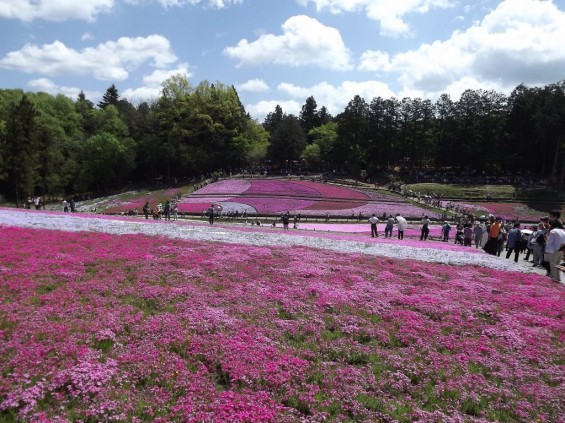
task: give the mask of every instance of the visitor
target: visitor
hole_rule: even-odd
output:
[[[555,282],[561,282],[562,278],[562,274],[556,266],[560,265],[563,255],[563,250],[561,250],[561,246],[565,243],[565,231],[559,217],[556,219],[551,221],[549,235],[547,236],[545,248],[545,259],[549,264],[549,275]]]
[[[144,206],[143,207],[143,213],[145,217],[145,219],[148,219],[149,217],[149,213],[150,209],[149,202],[146,202]]]
[[[463,231],[464,235],[464,246],[472,247],[473,231],[472,224],[466,224]]]
[[[542,266],[545,247],[545,237],[546,229],[543,223],[541,222],[537,225],[537,230],[533,234],[533,239],[532,243],[533,247],[533,267]]]
[[[533,245],[535,238],[535,233],[537,230],[537,226],[533,225],[530,229],[531,229],[531,233],[527,236],[526,245],[526,255],[524,259],[525,261],[529,261],[531,255],[533,255],[534,243]]]
[[[464,229],[463,225],[459,223],[456,227],[456,231],[454,244],[457,244],[464,245]]]
[[[281,219],[283,223],[283,229],[285,230],[289,230],[290,212],[288,211],[282,215]]]
[[[378,237],[377,228],[377,224],[379,220],[375,215],[376,214],[372,214],[372,215],[369,219],[369,221],[371,229],[371,237]]]
[[[444,242],[448,242],[449,240],[450,232],[451,228],[450,224],[446,221],[444,221],[442,227],[442,241]]]
[[[508,233],[507,238],[507,251],[506,258],[508,259],[514,251],[514,261],[518,263],[518,259],[520,251],[519,245],[522,237],[522,233],[520,229],[520,223],[516,222],[513,227]]]
[[[396,216],[397,227],[398,231],[398,239],[402,241],[404,237],[404,233],[407,227],[407,222],[405,218],[398,213]]]
[[[214,206],[213,204],[207,209],[206,214],[208,217],[209,224],[211,224],[211,226],[214,222]]]
[[[392,215],[389,215],[385,228],[385,238],[392,238],[392,236],[395,220]],[[387,215],[383,213],[383,217]]]
[[[171,206],[169,201],[167,200],[165,203],[164,208],[164,212],[165,220],[170,220],[171,214]]]
[[[483,248],[487,253],[493,255],[497,255],[498,251],[498,238],[501,233],[502,229],[502,220],[500,217],[496,217],[491,223],[488,231],[489,237],[486,243]]]
[[[429,234],[429,227],[430,221],[427,215],[424,215],[424,216],[421,222],[421,236],[420,240],[425,242],[428,238]]]
[[[476,248],[478,248],[482,246],[483,236],[483,234],[486,229],[485,227],[484,229],[484,223],[476,222],[473,228],[474,240]]]

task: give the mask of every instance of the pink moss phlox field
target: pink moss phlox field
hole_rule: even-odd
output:
[[[565,414],[565,289],[540,276],[468,266],[457,267],[300,247],[261,247],[189,241],[139,235],[116,235],[3,227],[0,242],[0,421],[259,422],[306,422],[453,421],[560,422]]]
[[[137,210],[138,213],[141,213],[145,203],[148,202],[151,208],[156,208],[158,203],[162,203],[175,197],[179,192],[179,188],[170,188],[149,193],[135,195],[128,199],[116,199],[109,203],[103,205],[104,213],[111,214],[115,214],[124,213],[132,209]]]
[[[538,221],[539,218],[547,215],[548,210],[540,206],[538,210],[530,208],[527,204],[521,203],[481,203],[491,214],[507,219],[514,219],[517,215],[521,220],[534,221]]]
[[[304,215],[317,215],[329,213],[334,216],[346,216],[362,214],[369,215],[374,213],[380,216],[399,213],[407,217],[419,217],[426,213],[432,217],[438,217],[437,213],[430,212],[421,207],[413,205],[403,197],[382,192],[370,191],[363,191],[356,189],[328,184],[306,181],[266,179],[234,180],[230,179],[216,182],[208,185],[196,191],[180,202],[179,210],[191,212],[201,212],[206,205],[214,202],[224,206],[224,210],[243,211],[261,214],[275,214],[287,211]]]

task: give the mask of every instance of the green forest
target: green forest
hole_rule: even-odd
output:
[[[0,195],[17,201],[32,195],[51,196],[90,192],[102,193],[152,181],[190,178],[222,171],[226,173],[268,169],[269,173],[338,172],[355,176],[363,169],[368,175],[389,174],[395,169],[462,170],[500,174],[524,173],[545,179],[562,190],[565,174],[565,81],[541,87],[517,86],[509,96],[490,90],[466,90],[456,102],[445,93],[436,101],[406,98],[374,98],[369,102],[359,96],[352,98],[342,112],[334,117],[312,97],[307,98],[298,116],[285,113],[279,105],[261,122],[252,119],[243,106],[234,87],[205,81],[193,86],[185,76],[177,75],[163,82],[160,99],[134,104],[121,97],[114,84],[108,88],[100,102],[96,105],[82,93],[74,100],[62,95],[26,92],[16,89],[0,90]]]

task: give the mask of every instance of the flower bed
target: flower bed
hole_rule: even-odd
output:
[[[492,214],[510,220],[515,219],[517,215],[521,220],[532,221],[539,221],[540,217],[546,216],[549,210],[542,211],[544,209],[535,210],[523,203],[480,203]]]
[[[467,266],[462,268],[411,260],[402,260],[300,247],[241,246],[134,235],[119,236],[90,232],[67,232],[3,227],[0,242],[1,259],[0,300],[0,419],[31,421],[184,421],[188,422],[403,421],[526,421],[557,422],[565,413],[564,386],[565,334],[565,291],[541,276]]]
[[[413,205],[404,198],[380,192],[363,192],[353,189],[327,184],[305,181],[293,181],[264,179],[243,180],[241,185],[237,180],[220,181],[209,185],[195,192],[186,199],[182,200],[179,206],[180,210],[191,211],[183,204],[210,202],[215,202],[223,206],[225,211],[251,207],[259,214],[275,214],[287,211],[304,215],[321,215],[329,213],[333,216],[340,216],[347,217],[354,213],[370,214],[374,213],[379,215],[400,213],[404,216],[419,217],[424,213],[435,219],[440,215],[430,212],[423,208]],[[203,195],[210,195],[204,202]],[[232,188],[231,197],[226,198]]]
[[[207,185],[195,191],[194,194],[215,194],[226,194],[233,195],[243,193],[250,189],[251,184],[250,181],[242,179],[227,179],[212,183]]]

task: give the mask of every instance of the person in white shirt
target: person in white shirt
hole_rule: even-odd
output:
[[[369,218],[369,222],[371,226],[371,237],[378,237],[377,228],[377,224],[379,220],[375,215],[376,214],[372,214],[371,218]]]
[[[559,221],[552,221],[551,228],[546,241],[545,252],[545,260],[549,262],[550,270],[549,276],[555,281],[560,282],[562,281],[562,273],[556,266],[560,265],[563,256],[563,252],[560,248],[565,242],[565,231]]]
[[[407,226],[407,222],[406,219],[399,214],[397,214],[396,217],[398,233],[398,239],[402,240],[404,235],[404,231],[405,231]]]

